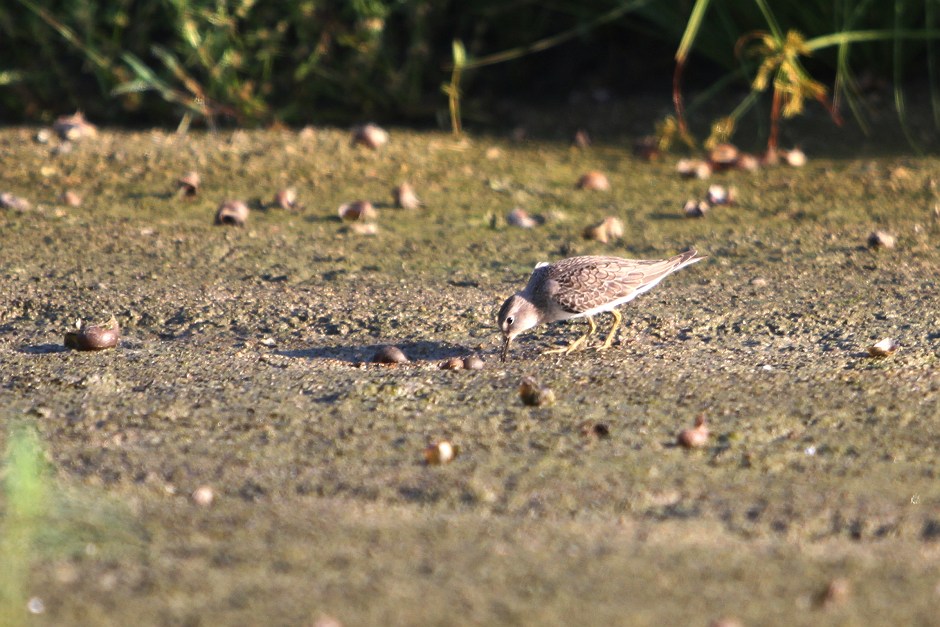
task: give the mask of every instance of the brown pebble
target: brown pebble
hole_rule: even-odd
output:
[[[534,378],[527,376],[522,379],[519,388],[519,394],[522,401],[525,405],[534,406],[551,405],[555,400],[555,396],[553,391],[546,387],[540,386]]]
[[[472,356],[465,357],[463,361],[463,367],[468,370],[482,370],[485,364],[482,358],[476,355],[470,355]]]
[[[890,250],[894,248],[896,244],[896,237],[888,232],[881,230],[877,230],[868,235],[867,243],[869,247],[875,249],[882,248]]]
[[[709,430],[706,424],[704,414],[700,414],[696,419],[694,428],[688,429],[684,429],[678,433],[677,440],[680,445],[686,448],[699,448],[705,446],[709,437]]]
[[[743,627],[743,623],[736,618],[732,617],[722,617],[713,620],[709,623],[709,627]]]
[[[374,124],[371,123],[356,127],[353,130],[352,145],[361,145],[373,149],[377,149],[387,144],[389,137],[388,132]]]
[[[611,187],[608,178],[604,173],[597,171],[589,171],[580,177],[576,185],[578,189],[601,191],[609,191]]]
[[[239,200],[225,200],[218,207],[215,218],[215,225],[221,225],[244,226],[248,218],[249,212],[248,206],[243,202]]]
[[[403,351],[397,347],[392,345],[384,345],[379,348],[373,356],[371,360],[373,363],[396,364],[406,363],[409,361]]]
[[[120,336],[120,327],[115,317],[111,316],[110,320],[102,324],[80,325],[77,331],[66,332],[64,336],[64,345],[75,350],[84,351],[95,351],[109,349],[117,346]]]
[[[187,198],[193,198],[197,195],[199,187],[201,183],[201,178],[197,171],[189,171],[184,176],[177,180],[178,191],[177,194]]]
[[[452,357],[441,362],[439,368],[445,370],[460,370],[464,368],[464,361],[457,357]]]
[[[346,203],[340,206],[338,210],[338,214],[341,219],[345,221],[365,221],[375,219],[377,215],[376,211],[371,202],[364,200],[357,200],[352,202]]]
[[[393,190],[395,205],[404,209],[415,209],[421,206],[421,202],[416,195],[415,191],[409,183],[405,182]]]

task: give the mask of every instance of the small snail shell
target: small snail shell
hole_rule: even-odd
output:
[[[677,440],[680,445],[686,448],[699,448],[705,446],[709,437],[709,430],[705,421],[704,415],[699,415],[696,419],[694,428],[688,429],[684,429],[678,433]]]
[[[738,148],[732,144],[728,143],[722,143],[717,145],[709,151],[709,162],[717,169],[725,169],[735,165],[740,155]]]
[[[102,324],[88,325],[83,325],[76,331],[65,333],[64,342],[66,347],[82,351],[94,351],[114,348],[117,344],[120,337],[120,328],[113,315],[108,322]]]
[[[216,213],[215,222],[216,225],[224,225],[243,226],[248,219],[249,211],[247,206],[244,202],[237,200],[226,200],[221,203]]]
[[[391,345],[384,345],[379,348],[373,356],[371,360],[373,363],[392,364],[398,364],[405,363],[409,361],[406,355],[398,347]]]
[[[338,214],[341,219],[347,221],[364,221],[374,219],[377,214],[371,202],[363,200],[357,200],[352,202],[346,203],[339,207]]]
[[[405,209],[415,209],[421,206],[421,202],[416,195],[414,190],[410,184],[406,182],[403,183],[393,190],[394,199],[396,206]]]
[[[353,145],[362,145],[372,149],[377,149],[383,146],[388,142],[389,135],[384,129],[374,124],[370,123],[354,128],[352,141]]]
[[[297,208],[296,195],[296,190],[293,188],[285,188],[277,191],[274,198],[274,203],[281,208],[285,210],[291,210]]]
[[[575,186],[579,189],[599,191],[609,191],[611,187],[608,179],[604,173],[597,171],[589,171],[582,175]]]
[[[539,224],[538,220],[529,215],[525,210],[517,207],[512,210],[507,216],[507,220],[508,224],[522,228],[533,228]]]
[[[447,441],[443,440],[429,446],[424,449],[424,456],[425,462],[429,465],[438,465],[445,464],[453,460],[459,452],[459,448]]]
[[[188,172],[177,181],[178,189],[178,194],[188,198],[192,198],[198,193],[198,189],[201,183],[200,175],[195,171]]]

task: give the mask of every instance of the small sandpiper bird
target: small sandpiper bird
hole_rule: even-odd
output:
[[[694,248],[666,260],[635,260],[603,256],[581,256],[568,258],[552,263],[543,262],[536,266],[524,290],[516,293],[505,301],[498,315],[498,324],[504,338],[501,359],[505,361],[512,340],[520,333],[543,323],[586,316],[589,326],[587,333],[566,347],[545,352],[568,354],[583,347],[588,339],[597,329],[592,316],[602,312],[610,312],[614,318],[614,323],[604,343],[596,348],[603,350],[610,348],[623,317],[616,308],[656,286],[662,279],[684,267],[702,260]]]

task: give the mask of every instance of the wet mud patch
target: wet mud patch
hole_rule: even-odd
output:
[[[303,624],[329,614],[348,624],[572,621],[682,624],[729,615],[758,625],[786,615],[788,624],[930,623],[935,608],[940,494],[937,465],[940,417],[939,227],[929,186],[938,160],[868,154],[858,159],[812,154],[806,167],[719,175],[738,189],[738,202],[692,221],[681,216],[682,204],[708,186],[676,177],[673,163],[645,163],[614,143],[576,152],[559,143],[478,137],[457,146],[447,135],[400,130],[380,153],[353,149],[344,130],[191,134],[101,132],[98,140],[56,157],[32,141],[33,128],[0,131],[0,162],[9,191],[32,200],[31,212],[0,211],[0,414],[5,425],[26,421],[40,436],[49,486],[80,496],[44,523],[69,541],[48,542],[31,563],[30,593],[43,599],[49,624],[127,622],[151,615],[154,623]],[[495,314],[506,296],[523,287],[535,263],[578,253],[660,259],[692,245],[708,257],[623,308],[624,325],[610,351],[543,355],[584,333],[583,322],[550,324],[516,338],[508,362],[499,363]],[[123,330],[118,347],[94,355],[65,350],[61,338],[76,320],[106,319],[113,314]],[[268,198],[287,185],[297,188],[302,210],[252,209],[244,228],[212,225],[223,198]],[[336,208],[360,197],[377,207],[377,234],[364,237],[344,230]],[[609,214],[624,221],[624,239],[603,244],[580,234]],[[425,205],[412,211],[390,208],[390,190],[408,178]],[[526,375],[552,390],[555,402],[528,407],[518,393]],[[173,193],[179,176],[196,167],[203,177],[198,195],[184,202]],[[443,439],[461,448],[447,465],[428,466],[423,451]],[[677,446],[677,433],[706,418],[709,437],[693,450]],[[385,343],[399,346],[412,362],[393,366],[366,363]],[[576,190],[579,175],[602,168],[612,184],[608,192]],[[515,206],[547,219],[531,230],[508,226],[504,218]],[[845,579],[852,591],[836,606],[817,602],[833,581]],[[485,359],[483,370],[443,370],[440,362],[471,355]],[[878,227],[897,236],[895,249],[870,249],[866,238]],[[82,192],[82,207],[63,207],[54,202],[65,186]],[[122,534],[88,514],[106,502]],[[888,336],[898,350],[874,359],[867,348]]]

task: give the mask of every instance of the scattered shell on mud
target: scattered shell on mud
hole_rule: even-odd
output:
[[[203,485],[194,490],[191,496],[193,502],[202,507],[208,507],[213,503],[215,496],[214,491],[211,486]]]
[[[422,203],[417,196],[412,186],[408,183],[404,182],[393,190],[394,201],[396,206],[405,209],[415,209],[420,207]]]
[[[430,445],[424,449],[423,454],[425,463],[429,465],[440,465],[448,463],[454,459],[459,453],[459,447],[446,440],[443,440]]]
[[[282,209],[287,210],[293,210],[298,208],[297,201],[297,194],[295,188],[282,188],[276,192],[274,199],[274,203]]]
[[[82,351],[95,351],[113,348],[117,345],[120,337],[120,327],[114,315],[106,323],[82,325],[79,321],[76,325],[77,331],[66,332],[64,336],[64,345],[69,348]]]
[[[74,141],[97,136],[97,128],[86,120],[82,112],[79,111],[71,115],[66,115],[58,117],[53,125],[53,129],[63,140]]]
[[[690,429],[685,429],[679,432],[677,439],[678,444],[686,448],[699,448],[706,445],[709,437],[709,430],[706,424],[704,414],[697,416],[695,423],[695,427]]]
[[[0,208],[11,209],[21,212],[29,211],[32,206],[30,202],[25,199],[8,192],[0,193]]]
[[[711,205],[707,201],[701,200],[690,199],[684,204],[683,211],[686,217],[693,218],[700,218],[705,216],[709,210]]]
[[[609,191],[611,187],[608,179],[606,175],[599,171],[589,171],[582,175],[575,186],[579,189],[599,191]]]
[[[243,202],[239,200],[224,200],[218,207],[215,218],[215,224],[219,225],[244,226],[248,218],[249,212],[248,206]]]
[[[443,370],[460,370],[464,368],[464,361],[457,357],[452,357],[441,362],[439,367]]]
[[[351,232],[357,235],[372,236],[377,235],[379,231],[379,228],[377,224],[373,222],[354,222],[348,225],[347,229]]]
[[[539,222],[537,219],[531,216],[524,210],[518,207],[511,210],[507,216],[507,223],[512,226],[523,228],[533,228],[538,226]]]
[[[374,123],[369,123],[364,125],[355,127],[353,130],[352,145],[362,145],[372,149],[377,149],[387,144],[390,135],[383,129]]]
[[[677,162],[676,169],[677,173],[684,178],[696,178],[702,180],[709,178],[712,173],[712,167],[708,162],[696,159],[681,159]]]
[[[848,601],[851,595],[851,582],[847,579],[843,577],[837,577],[830,581],[824,590],[817,595],[817,605],[825,608],[840,605]]]
[[[177,194],[187,198],[193,198],[197,195],[201,182],[201,178],[197,171],[189,171],[177,180],[177,185],[178,187]]]
[[[338,214],[341,219],[345,221],[366,221],[376,219],[377,213],[371,202],[364,200],[357,200],[352,202],[346,203],[340,206],[338,210]]]
[[[519,388],[519,396],[524,404],[530,406],[540,406],[553,404],[555,400],[554,392],[550,388],[539,385],[535,379],[527,375],[521,380]]]
[[[581,434],[586,437],[601,439],[608,438],[610,435],[610,428],[607,423],[601,422],[588,421],[581,424],[580,429]]]
[[[485,364],[482,358],[476,355],[471,355],[464,358],[463,363],[463,367],[468,370],[479,370],[483,369]]]
[[[313,622],[313,627],[343,627],[343,623],[338,619],[332,616],[328,615],[321,615]]]
[[[73,208],[81,206],[82,202],[81,196],[72,190],[65,190],[58,198],[58,202]]]
[[[735,203],[737,198],[737,190],[734,186],[726,187],[718,184],[709,186],[706,196],[707,201],[712,205],[730,205]]]
[[[396,364],[407,363],[409,360],[400,348],[392,345],[382,345],[373,356],[371,360],[373,363],[390,364]]]
[[[595,240],[605,244],[611,241],[618,240],[622,238],[624,234],[624,224],[619,218],[612,216],[607,216],[599,223],[586,227],[582,234],[585,239]]]
[[[752,154],[746,153],[742,153],[739,157],[735,165],[736,169],[748,172],[755,172],[760,169],[760,160]]]
[[[636,140],[633,145],[633,152],[635,156],[650,161],[658,160],[661,155],[659,139],[655,136],[651,135],[642,137]]]
[[[868,347],[867,351],[870,357],[885,357],[891,355],[900,347],[897,341],[891,338],[885,338]]]
[[[807,158],[804,152],[798,148],[794,148],[790,150],[781,151],[780,156],[784,161],[788,165],[792,167],[801,167],[805,166],[807,162]]]
[[[709,151],[708,160],[715,170],[721,170],[730,168],[736,165],[740,155],[740,152],[737,147],[729,143],[722,143],[717,145]]]
[[[870,248],[876,249],[880,248],[889,249],[889,250],[894,248],[896,244],[896,237],[888,232],[881,230],[877,230],[868,235],[867,243]]]

